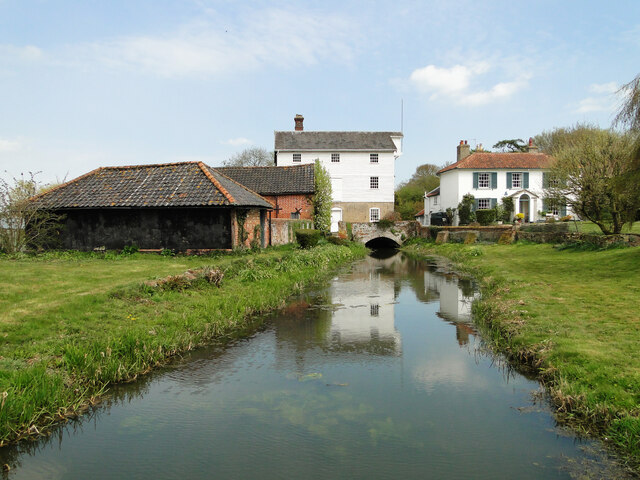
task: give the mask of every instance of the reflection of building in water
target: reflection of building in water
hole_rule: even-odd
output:
[[[471,304],[474,298],[471,292],[471,285],[456,277],[426,270],[424,273],[424,285],[425,291],[435,292],[439,295],[440,303],[440,308],[438,312],[439,317],[456,324],[456,337],[460,345],[467,344],[469,339],[469,334],[474,334],[474,329],[470,326],[471,322]]]
[[[380,355],[399,355],[401,351],[401,338],[394,325],[395,279],[393,273],[398,267],[402,268],[403,260],[400,255],[385,259],[375,259],[370,257],[354,266],[351,277],[356,281],[348,283],[338,280],[333,282],[330,288],[330,296],[334,305],[339,305],[338,309],[334,311],[329,333],[330,337],[329,348],[333,350],[348,351],[363,351]]]

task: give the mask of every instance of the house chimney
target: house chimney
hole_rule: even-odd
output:
[[[528,153],[538,153],[538,147],[533,144],[533,138],[531,137],[530,136],[528,145],[527,150]]]
[[[458,162],[467,157],[470,155],[470,147],[467,142],[465,139],[465,141],[461,140],[459,145],[457,147],[457,162]]]
[[[302,115],[298,114],[294,117],[295,127],[295,131],[303,131],[303,124],[304,118]]]

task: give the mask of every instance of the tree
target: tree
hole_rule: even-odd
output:
[[[431,164],[424,164],[419,166],[409,180],[400,184],[395,191],[395,209],[400,215],[403,220],[414,220],[414,215],[423,208],[423,200],[425,192],[429,192],[438,186],[440,182],[439,178],[436,174],[441,168]]]
[[[52,246],[57,240],[63,216],[50,211],[39,208],[33,197],[44,189],[36,180],[36,174],[30,172],[26,179],[23,174],[19,179],[13,178],[12,184],[0,178],[0,249],[8,253],[22,252],[28,248],[40,248]]]
[[[540,151],[549,155],[553,155],[555,151],[572,142],[575,137],[581,134],[582,131],[588,132],[599,129],[597,126],[587,123],[577,123],[571,127],[565,127],[555,128],[549,131],[545,131],[533,137],[534,144],[538,147]]]
[[[266,166],[273,166],[275,162],[273,153],[269,152],[265,149],[260,147],[250,147],[252,148],[247,148],[241,152],[235,154],[230,158],[224,161],[222,165],[225,167],[243,167]]]
[[[457,208],[459,219],[459,225],[466,225],[474,221],[475,221],[475,214],[473,211],[473,206],[475,202],[475,197],[471,194],[465,194],[462,199]]]
[[[631,81],[620,88],[619,93],[623,94],[625,98],[614,120],[614,125],[626,127],[628,134],[632,136],[634,143],[630,161],[630,166],[628,174],[619,181],[618,188],[623,190],[629,187],[635,185],[638,190],[637,195],[637,202],[628,213],[627,218],[631,222],[640,217],[640,113],[640,74]]]
[[[312,200],[313,210],[313,217],[315,229],[327,233],[330,231],[331,220],[332,190],[330,177],[327,171],[320,163],[319,159],[316,159],[314,167],[314,180],[315,192]]]
[[[630,158],[634,141],[630,135],[602,129],[580,127],[565,130],[553,150],[555,161],[550,171],[547,200],[568,205],[581,217],[592,221],[606,234],[620,233],[624,224],[629,220],[628,212],[633,210],[638,200],[638,186],[629,182],[622,184],[619,180],[624,178],[630,172]]]
[[[506,139],[500,141],[493,145],[493,148],[497,149],[503,152],[524,152],[528,149],[526,145],[522,139]]]

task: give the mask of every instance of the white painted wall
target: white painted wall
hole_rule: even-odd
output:
[[[293,162],[293,152],[278,152],[277,166],[287,166],[314,163],[317,158],[327,170],[332,180],[332,185],[334,192],[333,201],[352,202],[394,202],[395,174],[395,160],[397,156],[392,152],[383,152],[369,151],[365,152],[315,151],[300,151],[301,157],[301,162]],[[378,177],[378,189],[370,189],[370,179],[373,175]],[[331,153],[340,153],[340,162],[331,162]],[[378,153],[378,163],[370,163],[370,153]]]
[[[526,190],[536,195],[537,199],[532,197],[529,206],[529,218],[533,221],[540,219],[538,213],[543,207],[542,200],[544,195],[543,182],[543,172],[548,171],[541,169],[532,169],[528,170],[518,169],[454,169],[440,174],[441,209],[456,208],[465,194],[470,193],[477,199],[482,198],[496,198],[499,204],[503,197],[512,195],[524,188],[507,188],[507,172],[529,172],[529,186]],[[473,172],[497,172],[497,188],[473,189]],[[519,213],[519,196],[513,199],[515,204],[515,213]],[[567,214],[572,214],[569,210]]]

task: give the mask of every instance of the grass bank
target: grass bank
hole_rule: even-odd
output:
[[[309,250],[299,250],[290,246],[270,249],[263,252],[203,257],[166,257],[136,254],[129,256],[60,253],[31,258],[0,258],[0,392],[0,445],[26,437],[38,435],[54,423],[77,414],[94,402],[109,384],[132,380],[176,355],[198,346],[239,336],[246,332],[252,315],[283,306],[287,298],[311,283],[323,279],[338,267],[364,255],[367,249],[359,245],[344,247],[326,244]],[[149,282],[155,278],[167,278],[165,282]],[[187,269],[193,272],[186,276],[181,276]],[[221,271],[224,276],[217,287]]]
[[[481,285],[482,299],[474,305],[476,321],[486,326],[497,347],[514,360],[534,367],[547,387],[561,419],[568,421],[575,427],[600,436],[616,446],[638,470],[640,463],[640,248],[622,248],[599,251],[560,250],[549,245],[516,244],[512,245],[482,245],[468,246],[456,244],[436,245],[424,243],[406,247],[407,252],[422,256],[438,255],[450,258],[461,270],[474,276]]]

